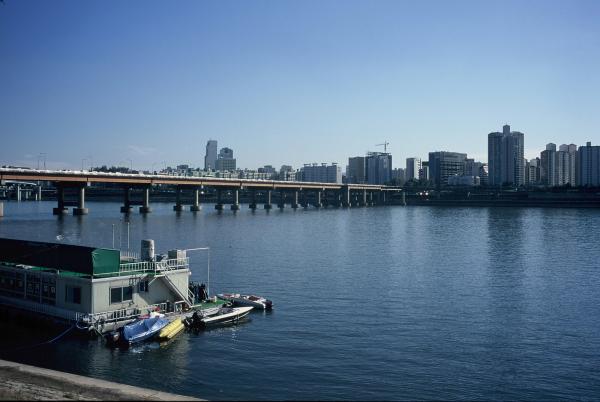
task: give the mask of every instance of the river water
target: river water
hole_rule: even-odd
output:
[[[172,204],[153,204],[154,212],[146,216],[130,215],[130,245],[137,252],[141,239],[153,238],[160,253],[172,248],[211,247],[211,292],[234,291],[259,293],[275,301],[273,313],[254,312],[244,324],[194,334],[186,332],[164,347],[152,343],[125,351],[108,349],[100,342],[67,337],[49,345],[27,348],[33,336],[20,336],[0,353],[1,357],[83,375],[209,399],[592,399],[600,396],[600,211],[589,209],[400,207],[251,211],[244,205],[241,211],[217,213],[207,204],[199,214],[172,212]],[[0,236],[15,238],[111,247],[115,225],[115,243],[127,247],[126,227],[117,203],[88,203],[90,214],[81,218],[69,216],[60,219],[51,215],[52,202],[5,203],[5,217],[0,219]],[[192,280],[206,280],[207,255],[197,251],[192,256]]]

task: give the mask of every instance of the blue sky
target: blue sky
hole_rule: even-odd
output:
[[[507,123],[525,134],[525,157],[535,157],[547,142],[584,144],[588,139],[598,144],[600,121],[600,1],[587,1],[239,1],[48,1],[6,0],[0,6],[0,164],[37,165],[38,154],[44,152],[50,168],[80,168],[82,163],[131,165],[141,169],[181,163],[202,166],[206,141],[212,138],[233,149],[240,167],[327,162],[347,163],[347,158],[382,148],[374,145],[389,140],[395,167],[404,167],[406,156],[426,157],[430,150],[462,151],[480,160],[487,160],[487,134]]]

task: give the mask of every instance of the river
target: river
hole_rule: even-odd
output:
[[[244,324],[194,334],[185,333],[163,347],[153,343],[125,351],[107,349],[102,342],[68,337],[49,345],[27,348],[33,337],[25,336],[5,344],[0,357],[31,364],[124,383],[210,399],[594,399],[600,395],[600,210],[590,209],[521,208],[400,207],[251,211],[244,204],[239,212],[216,213],[209,204],[199,214],[172,212],[172,204],[154,204],[151,215],[132,214],[129,219],[131,249],[138,251],[141,239],[154,238],[157,250],[211,246],[210,292],[234,291],[259,293],[275,301],[272,313],[253,313]],[[5,217],[0,219],[0,237],[112,247],[114,225],[116,247],[127,248],[127,227],[116,203],[88,202],[89,216],[56,218],[51,213],[54,202],[9,202],[4,204]],[[207,256],[201,252],[191,253],[193,280],[206,281]]]

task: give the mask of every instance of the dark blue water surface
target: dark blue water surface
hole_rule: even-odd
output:
[[[1,354],[5,358],[113,381],[212,399],[596,399],[600,391],[600,211],[587,209],[458,208],[428,207],[386,207],[347,209],[248,211],[216,213],[208,204],[201,213],[173,213],[171,204],[153,204],[154,212],[146,217],[134,213],[130,218],[132,248],[137,250],[141,239],[154,238],[157,250],[211,246],[211,291],[252,292],[270,297],[276,306],[272,313],[253,313],[247,323],[197,334],[185,333],[166,345],[151,344],[125,351],[107,349],[101,341],[66,338],[50,345]],[[5,217],[0,220],[0,236],[106,247],[112,246],[112,224],[116,225],[116,243],[123,227],[122,244],[126,247],[125,227],[117,203],[89,203],[90,215],[81,218],[66,216],[61,219],[51,216],[52,202],[5,203]],[[199,251],[192,256],[193,280],[206,280],[206,255]]]

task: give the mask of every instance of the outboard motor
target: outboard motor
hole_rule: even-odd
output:
[[[206,290],[206,286],[203,282],[200,286],[199,294],[200,298],[200,300],[206,300],[208,299],[208,295]]]
[[[265,303],[265,306],[267,310],[271,310],[272,308],[272,303],[273,305],[272,301],[267,299]]]

